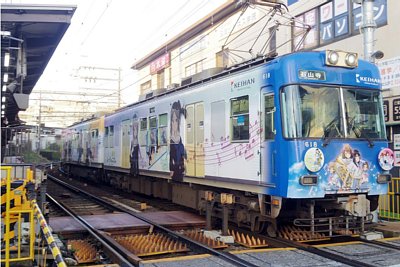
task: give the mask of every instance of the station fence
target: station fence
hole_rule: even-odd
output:
[[[389,194],[380,196],[379,203],[379,217],[383,219],[392,220],[399,220],[400,222],[400,178],[392,178],[391,182],[389,184],[388,193]]]

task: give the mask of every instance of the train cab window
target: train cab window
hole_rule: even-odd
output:
[[[349,138],[383,139],[387,138],[386,137],[384,121],[384,116],[382,110],[382,104],[380,92],[364,89],[345,89],[343,91],[343,96],[347,128],[346,126],[347,133],[346,133]]]
[[[333,138],[344,137],[343,126],[341,123],[340,115],[339,88],[335,87],[329,87],[305,85],[291,85],[284,88],[282,92],[282,101],[284,136],[290,138],[321,138],[327,135]]]
[[[275,129],[274,114],[276,109],[275,108],[274,99],[274,95],[266,95],[264,98],[264,113],[265,115],[264,119],[265,139],[274,139],[275,137],[276,130]]]
[[[360,88],[354,89],[355,88],[330,87],[310,85],[291,85],[284,88],[281,95],[284,132],[285,137],[292,138],[340,138],[363,139],[385,139],[386,135],[385,130],[380,91]]]
[[[167,132],[168,118],[168,114],[166,113],[164,114],[160,114],[159,117],[159,121],[158,130],[159,138],[158,136],[159,145],[167,145]]]
[[[157,117],[155,116],[149,118],[150,132],[150,145],[155,146],[157,145]]]
[[[231,123],[232,141],[249,141],[249,96],[242,96],[237,98],[231,99]]]
[[[147,118],[141,118],[140,121],[140,129],[139,138],[139,142],[141,146],[146,146],[147,144],[147,126],[148,128],[147,122]]]

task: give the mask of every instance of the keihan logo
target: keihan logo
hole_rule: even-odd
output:
[[[375,78],[371,77],[360,76],[360,74],[356,74],[356,82],[359,83],[364,82],[362,83],[371,84],[379,84],[381,82],[379,78]]]
[[[255,83],[255,78],[249,78],[251,79],[242,80],[237,82],[231,81],[231,90],[238,89],[251,85]]]

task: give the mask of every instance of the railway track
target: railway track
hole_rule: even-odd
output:
[[[153,236],[161,235],[176,243],[183,244],[183,246],[177,245],[173,247],[177,251],[190,251],[190,253],[199,254],[208,254],[213,255],[230,264],[237,266],[257,266],[228,252],[220,251],[204,244],[203,242],[196,241],[189,237],[174,230],[169,229],[123,206],[105,200],[101,198],[88,193],[74,186],[70,185],[65,182],[60,180],[53,176],[49,175],[48,178],[77,194],[81,196],[85,195],[89,199],[94,202],[91,206],[103,205],[107,208],[103,210],[106,213],[108,208],[112,212],[118,212],[128,214],[146,223],[151,225],[152,233]],[[76,211],[81,211],[80,207],[74,211],[74,207],[69,208],[67,207],[68,203],[60,203],[49,194],[49,198],[56,203],[58,203],[67,214],[80,222],[96,240],[102,240],[101,243],[106,247],[108,251],[111,251],[112,257],[117,259],[116,263],[129,264],[129,266],[138,266],[141,260],[138,256],[123,249],[123,245],[128,243],[135,237],[127,235],[118,237],[114,240],[105,234],[95,228],[82,218]],[[150,240],[145,240],[142,242],[147,242]],[[125,262],[121,261],[126,258]],[[75,200],[72,204],[76,204]],[[159,242],[157,239],[155,242]]]
[[[341,255],[338,253],[328,251],[324,248],[328,245],[334,244],[332,240],[328,243],[324,242],[323,244],[317,245],[308,244],[307,242],[300,242],[286,239],[279,237],[272,238],[267,236],[264,236],[270,246],[277,247],[284,247],[295,248],[304,251],[338,262],[345,264],[349,266],[360,267],[371,267],[377,265],[367,263],[365,262]],[[398,252],[400,249],[400,247],[392,244],[383,242],[367,240],[356,237],[351,237],[349,236],[341,240],[341,244],[346,244],[344,243],[352,244],[356,243],[363,244],[377,248],[381,250],[386,249],[394,250]]]
[[[238,231],[232,233],[235,237],[235,241],[242,239],[253,244],[253,248],[257,248],[260,244],[260,247],[265,247],[262,242],[266,242],[269,247],[274,247],[279,248],[283,247],[288,248],[294,248],[314,254],[322,257],[328,259],[345,264],[349,266],[374,266],[374,265],[355,259],[347,257],[331,251],[328,251],[320,246],[311,245],[306,242],[301,242],[289,240],[282,238],[272,238],[265,236],[261,236],[263,241],[254,241],[258,238],[255,234],[239,228]],[[250,263],[244,261],[236,256],[232,259],[231,253],[218,251],[214,249],[210,251],[208,247],[203,244],[198,244],[198,242],[194,244],[188,244],[188,247],[195,253],[206,253],[217,256],[236,266],[255,266]],[[354,237],[349,237],[346,241],[351,242],[356,241],[376,247],[389,249],[398,251],[399,247],[395,245],[385,243],[376,241],[369,241]],[[141,216],[136,212],[131,210],[127,210],[122,206],[114,203],[119,203],[116,201],[110,201],[113,202],[120,212],[126,212],[138,218],[142,218],[145,222],[147,219]],[[173,231],[171,234],[172,238],[185,242],[192,242],[190,238],[180,235]],[[157,224],[154,224],[158,231],[162,232],[164,231],[163,227],[158,228]],[[111,202],[100,198],[100,202],[105,202],[108,206]],[[155,222],[147,221],[151,224]],[[247,237],[251,235],[251,239]]]

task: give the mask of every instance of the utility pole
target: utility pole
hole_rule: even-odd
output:
[[[40,153],[41,137],[41,108],[42,108],[41,106],[42,92],[40,92],[39,97],[39,108],[38,125],[38,143],[37,152]]]
[[[121,106],[121,68],[118,68],[118,108],[122,107]]]
[[[375,59],[379,59],[384,56],[383,52],[378,50],[376,52],[374,47],[375,41],[374,33],[377,26],[374,19],[374,0],[352,0],[358,4],[362,4],[362,20],[361,31],[363,35],[364,59],[373,63],[375,63]]]

